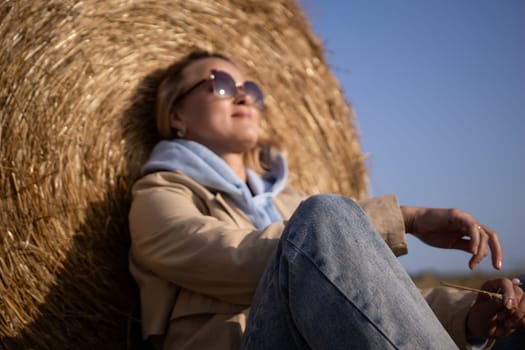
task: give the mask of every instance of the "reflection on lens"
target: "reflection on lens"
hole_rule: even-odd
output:
[[[243,87],[246,93],[251,97],[254,104],[260,109],[264,109],[263,94],[261,90],[257,84],[251,81],[248,81],[244,83]]]

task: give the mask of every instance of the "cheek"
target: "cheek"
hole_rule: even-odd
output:
[[[191,124],[197,121],[203,120],[211,113],[211,109],[206,101],[204,101],[197,99],[192,99],[188,98],[181,112],[182,118],[186,123]]]
[[[212,130],[216,131],[224,128],[226,119],[221,116],[228,115],[222,111],[220,104],[204,103],[192,105],[192,108],[187,110],[186,115],[186,123],[189,129],[196,133],[206,133]]]
[[[253,113],[255,113],[255,122],[258,124],[256,125],[260,125],[260,122],[262,118],[261,112],[257,110]]]

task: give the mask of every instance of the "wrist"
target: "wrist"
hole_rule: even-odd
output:
[[[473,333],[471,330],[470,323],[470,318],[471,312],[469,309],[469,313],[468,311],[465,321],[465,331],[466,337],[467,339],[471,339],[474,338]]]
[[[408,233],[413,233],[414,231],[414,224],[416,216],[417,211],[417,207],[404,206],[400,206],[404,223],[405,227],[405,232]]]
[[[479,328],[479,324],[477,324],[477,322],[476,317],[472,318],[472,307],[468,312],[465,321],[465,332],[467,339],[474,340],[484,340],[488,338],[482,334],[481,333],[478,328]]]

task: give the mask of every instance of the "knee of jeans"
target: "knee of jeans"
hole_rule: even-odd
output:
[[[303,201],[290,220],[284,233],[282,238],[286,240],[292,239],[298,245],[304,240],[310,243],[329,240],[340,241],[342,234],[348,240],[353,234],[359,234],[360,230],[353,230],[352,227],[362,227],[366,216],[359,204],[347,197],[333,194],[323,194],[312,196]],[[321,237],[321,239],[312,238],[317,236]]]
[[[356,210],[360,211],[361,207],[355,201],[350,198],[344,196],[332,194],[320,194],[311,196],[301,203],[300,210],[312,211],[318,214],[325,212],[331,215],[337,215],[337,211],[348,215],[349,210],[352,211]]]

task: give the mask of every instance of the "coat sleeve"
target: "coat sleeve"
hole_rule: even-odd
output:
[[[460,349],[471,349],[466,337],[466,321],[468,312],[475,301],[477,294],[472,292],[464,291],[443,287],[422,289],[422,294],[441,323]],[[492,348],[494,344],[494,340],[488,340],[481,349],[488,349]]]
[[[215,215],[204,214],[202,199],[188,185],[165,179],[165,175],[153,174],[138,181],[133,188],[133,199],[129,216],[131,239],[131,257],[141,268],[181,287],[234,304],[249,305],[259,280],[273,252],[284,229],[285,223],[281,221],[272,224],[262,230],[256,230],[250,225],[241,226],[231,221],[223,220]],[[404,237],[402,220],[395,196],[386,196],[362,202],[362,206],[376,227],[397,255],[402,251]]]
[[[396,198],[394,195],[386,195],[368,199],[358,202],[361,206],[378,232],[393,251],[396,256],[400,256],[407,253],[407,248],[405,226],[400,207]]]
[[[154,180],[142,178],[134,187],[132,203],[129,216],[130,231],[132,244],[130,253],[133,259],[144,269],[153,273],[164,280],[172,282],[184,288],[234,304],[247,305],[251,302],[255,289],[269,258],[274,251],[284,228],[284,222],[276,222],[259,231],[249,227],[241,228],[233,222],[229,223],[210,215],[203,214],[198,205],[200,201],[188,187],[177,183],[159,183],[159,176]]]

